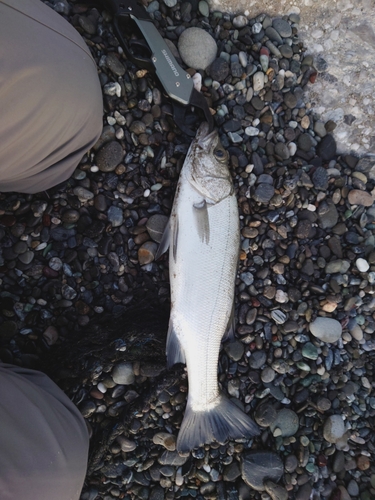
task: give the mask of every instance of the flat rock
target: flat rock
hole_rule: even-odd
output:
[[[182,32],[178,42],[178,48],[182,59],[186,65],[192,68],[205,70],[213,62],[216,57],[217,51],[217,46],[215,41],[211,35],[201,28],[191,27]]]
[[[276,483],[279,481],[283,473],[283,464],[280,458],[276,453],[270,452],[249,452],[251,453],[244,454],[242,458],[241,469],[242,478],[249,486],[258,491],[265,491],[264,480],[270,480]]]
[[[325,342],[329,343],[333,343],[337,341],[341,337],[342,333],[342,327],[340,323],[336,319],[325,317],[319,317],[309,325],[310,332],[317,338]]]

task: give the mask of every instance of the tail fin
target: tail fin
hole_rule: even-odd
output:
[[[195,412],[188,401],[186,409],[177,440],[177,450],[181,452],[188,452],[207,443],[216,441],[222,444],[229,439],[244,438],[249,438],[259,434],[260,432],[256,424],[241,410],[230,400],[221,394],[218,398],[217,404],[211,410]]]

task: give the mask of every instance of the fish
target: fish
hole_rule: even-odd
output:
[[[179,178],[170,217],[160,243],[156,259],[169,248],[169,273],[171,292],[171,307],[166,346],[168,368],[177,363],[186,363],[188,378],[188,397],[184,415],[177,438],[176,449],[181,452],[188,452],[207,443],[216,442],[223,444],[229,439],[248,438],[260,434],[257,425],[233,402],[220,391],[218,381],[218,368],[219,352],[223,338],[234,337],[234,305],[235,283],[239,259],[240,237],[239,212],[232,179],[228,165],[229,155],[221,143],[216,129],[209,133],[208,123],[202,122],[189,148]]]

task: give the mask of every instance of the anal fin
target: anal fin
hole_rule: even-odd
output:
[[[229,341],[233,341],[235,338],[235,329],[236,325],[235,318],[235,305],[233,300],[233,303],[230,317],[228,322],[227,327],[222,339],[222,342]]]
[[[174,364],[181,363],[185,364],[185,355],[182,347],[180,342],[174,329],[172,320],[170,318],[167,338],[166,347],[167,363],[167,367],[171,368]]]

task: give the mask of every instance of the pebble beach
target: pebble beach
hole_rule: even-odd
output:
[[[142,499],[156,500],[185,498],[231,500],[370,500],[375,498],[374,429],[375,405],[375,155],[339,154],[332,133],[338,125],[332,119],[324,123],[315,113],[306,91],[325,78],[324,54],[315,61],[298,37],[300,16],[271,17],[264,13],[255,17],[211,11],[207,2],[147,1],[147,10],[181,66],[190,73],[198,90],[206,97],[223,145],[228,152],[241,221],[241,245],[236,286],[236,340],[224,344],[219,359],[219,380],[223,391],[257,422],[262,431],[259,437],[220,445],[212,443],[182,456],[174,449],[188,391],[186,372],[180,367],[167,372],[164,353],[169,302],[168,258],[154,258],[173,203],[174,190],[191,140],[175,126],[171,107],[154,76],[128,62],[113,33],[109,12],[64,0],[47,4],[70,22],[85,40],[97,64],[104,102],[103,131],[98,143],[84,157],[71,178],[60,186],[36,195],[0,193],[0,360],[22,366],[47,370],[79,408],[92,432],[90,462],[81,500]],[[138,309],[150,312],[151,319],[134,321]]]

